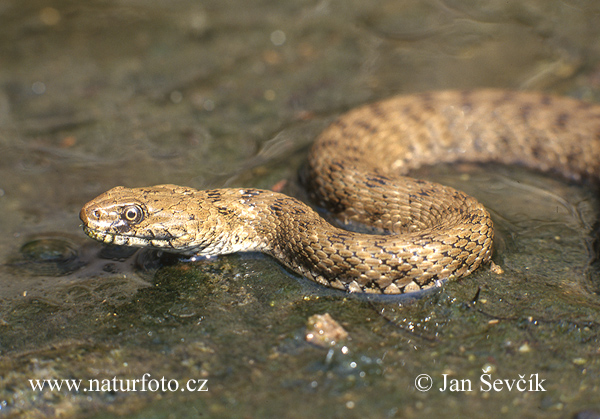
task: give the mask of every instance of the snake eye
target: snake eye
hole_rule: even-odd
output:
[[[138,205],[131,205],[126,207],[125,207],[122,214],[122,218],[127,221],[133,223],[138,223],[143,220],[144,213],[142,208]]]

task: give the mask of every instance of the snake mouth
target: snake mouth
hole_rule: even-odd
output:
[[[142,247],[169,248],[174,248],[170,240],[153,238],[146,238],[134,236],[130,236],[112,233],[100,230],[96,230],[84,225],[83,228],[84,233],[95,240],[108,244],[121,246]]]

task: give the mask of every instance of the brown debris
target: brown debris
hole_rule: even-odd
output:
[[[310,317],[307,322],[306,341],[320,347],[326,348],[334,346],[339,342],[347,339],[349,335],[347,331],[335,320],[331,317],[329,313],[317,314]]]

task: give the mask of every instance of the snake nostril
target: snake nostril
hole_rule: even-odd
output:
[[[97,210],[93,210],[92,213],[91,213],[94,218],[99,219],[100,217],[100,211],[96,209]]]

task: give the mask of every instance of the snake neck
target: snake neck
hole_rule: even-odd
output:
[[[320,260],[319,251],[325,236],[338,231],[342,234],[353,234],[336,228],[323,219],[310,207],[297,199],[271,191],[255,189],[224,189],[212,192],[220,195],[213,195],[213,204],[220,217],[218,223],[227,228],[215,228],[215,230],[228,231],[227,238],[213,236],[212,240],[222,243],[227,242],[219,250],[219,254],[247,251],[259,251],[270,255],[282,262],[285,266],[310,278],[314,279],[321,276],[321,268],[314,263]]]
[[[202,209],[207,217],[205,222],[214,226],[207,237],[198,237],[197,241],[204,244],[210,243],[205,250],[196,249],[196,254],[221,254],[257,251],[267,253],[279,258],[283,256],[287,245],[300,235],[305,236],[318,225],[325,223],[309,206],[295,199],[282,194],[266,190],[254,189],[232,189],[202,191],[211,203],[211,209],[204,205]],[[300,221],[310,219],[311,215],[316,220],[308,222]]]

